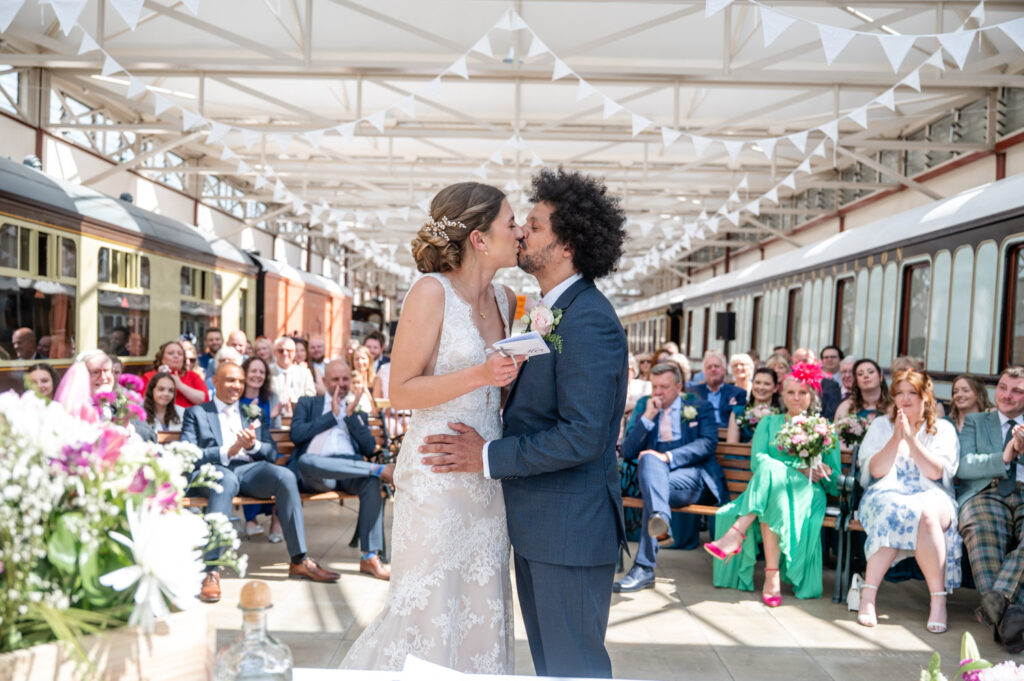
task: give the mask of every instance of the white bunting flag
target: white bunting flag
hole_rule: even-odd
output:
[[[597,93],[597,90],[581,77],[579,80],[577,95],[577,101],[581,101]]]
[[[812,172],[809,158],[805,158],[797,168],[797,172],[802,172],[808,174]]]
[[[950,55],[957,64],[959,69],[963,69],[967,57],[978,30],[965,30],[951,33],[940,34],[937,36],[941,45]]]
[[[709,18],[722,9],[731,4],[734,0],[706,0],[706,5],[705,14],[706,18]]]
[[[484,180],[488,179],[487,178],[487,170],[486,163],[479,166],[474,170],[472,174]]]
[[[806,147],[808,132],[806,131],[802,131],[788,135],[787,138],[800,152],[802,154],[806,152]]]
[[[821,41],[825,54],[827,64],[831,65],[834,61],[845,48],[856,34],[852,31],[845,29],[825,24],[817,24]]]
[[[398,214],[403,221],[409,220],[410,210],[409,206],[404,206],[401,208],[397,209]]]
[[[397,244],[390,244],[385,248],[387,248],[389,255],[389,256],[393,258],[397,250],[398,246]]]
[[[503,187],[503,190],[507,193],[513,193],[521,190],[521,185],[513,178],[508,181]]]
[[[363,119],[375,128],[382,133],[384,129],[386,110],[380,110]]]
[[[697,135],[690,135],[697,157],[701,157],[706,151],[713,141],[712,139]]]
[[[515,134],[510,139],[506,141],[505,146],[509,146],[517,150],[525,150],[526,146],[525,142],[519,134]]]
[[[291,135],[286,133],[270,133],[270,136],[278,147],[282,153],[286,153],[292,139]]]
[[[999,28],[1021,49],[1024,50],[1024,17],[1016,19],[999,24]]]
[[[606,96],[603,96],[604,101],[603,110],[603,118],[607,119],[625,108],[614,100]]]
[[[721,141],[726,150],[732,162],[735,163],[744,146],[745,142],[741,140],[730,140],[726,141]]]
[[[737,186],[737,189],[741,189],[749,191],[749,173],[744,173],[743,177],[740,182]]]
[[[314,130],[303,133],[303,137],[307,139],[314,148],[315,150],[319,151],[325,132],[324,130]]]
[[[778,186],[774,186],[762,196],[764,199],[773,203],[777,205],[779,204],[778,191]]]
[[[111,4],[117,12],[124,20],[132,31],[136,30],[137,25],[140,17],[143,4],[143,0],[109,0]]]
[[[740,201],[738,191],[734,189],[727,199],[725,204],[728,205],[733,203],[737,203]]]
[[[134,76],[129,75],[129,83],[126,95],[127,99],[133,99],[146,92],[147,90],[147,86],[145,82]]]
[[[744,209],[756,216],[760,216],[760,198],[747,204]]]
[[[100,49],[99,46],[93,38],[87,33],[83,33],[83,34],[78,53],[80,55]],[[4,29],[2,16],[0,15],[0,31],[6,30]],[[0,13],[3,13],[3,5],[6,0],[0,0]]]
[[[198,16],[198,13],[200,0],[182,0],[182,2],[186,7],[194,16]]]
[[[227,146],[224,146],[219,160],[228,160],[240,158],[235,154],[231,148]]]
[[[509,31],[513,30],[511,22],[510,13],[514,10],[508,9],[494,24],[493,28],[501,30]]]
[[[910,72],[899,84],[910,87],[918,92],[921,92],[920,75],[919,69]]]
[[[796,21],[795,18],[771,9],[765,6],[759,6],[765,47],[769,47],[778,37]]]
[[[706,221],[708,218],[708,214],[706,208],[702,208],[702,210],[699,216],[698,215],[698,220],[702,221]]]
[[[708,229],[713,233],[717,234],[720,221],[719,217],[712,217],[705,223]],[[698,230],[698,238],[702,238],[701,232],[702,231]]]
[[[154,114],[159,117],[162,113],[175,106],[173,102],[159,94],[154,93]]]
[[[528,29],[530,28],[514,8],[509,11],[509,20],[510,30],[515,30]]]
[[[534,35],[528,53],[527,58],[531,58],[543,54],[549,53],[550,49],[546,45],[538,36]]]
[[[239,159],[236,169],[236,175],[244,175],[249,173],[254,169],[243,160]]]
[[[892,111],[895,111],[896,107],[895,102],[895,88],[890,88],[878,96],[874,101],[878,103]]]
[[[368,211],[358,210],[355,213],[355,217],[357,224],[364,224],[368,216]],[[357,243],[360,240],[356,239]]]
[[[396,102],[392,107],[392,109],[397,109],[404,113],[410,117],[415,117],[415,95],[409,95]]]
[[[428,98],[436,99],[441,96],[442,88],[442,76],[437,76],[426,84],[423,89],[424,95]]]
[[[270,164],[266,163],[264,166],[264,173],[268,178],[275,177],[276,173]]]
[[[104,53],[105,57],[103,66],[101,72],[102,76],[107,76],[124,71],[123,67],[108,53]]]
[[[979,4],[973,9],[968,18],[974,18],[979,25],[983,24],[985,20],[985,15],[984,0],[980,0]]]
[[[267,179],[262,175],[257,175],[254,181],[254,188],[257,190],[261,189],[267,185],[268,183]]]
[[[501,149],[498,149],[490,156],[489,161],[497,165],[504,165],[504,160]]]
[[[0,0],[0,33],[5,32],[13,20],[24,3],[24,0]]]
[[[536,167],[540,167],[545,165],[543,160],[533,151],[532,155],[530,167],[532,168]]]
[[[651,125],[653,124],[653,121],[634,113],[632,116],[632,135],[634,137]]]
[[[667,127],[662,127],[661,130],[664,148],[666,148],[672,145],[682,134],[680,131]]]
[[[740,216],[740,210],[736,210],[725,214],[725,218],[735,226],[739,226]],[[717,223],[716,228],[711,231],[717,234]],[[709,222],[709,229],[711,226]]]
[[[57,17],[61,29],[66,37],[68,36],[76,24],[88,0],[50,0],[50,3]]]
[[[278,179],[275,183],[273,192],[274,202],[282,202],[287,195],[288,194],[286,186]]]
[[[391,212],[388,210],[379,210],[374,213],[382,226],[386,226],[388,220],[391,216]]]
[[[777,143],[777,138],[765,138],[756,141],[756,144],[770,161],[773,158],[775,147]]]
[[[833,120],[817,128],[817,129],[824,133],[828,138],[837,141],[838,137],[838,120]]]
[[[465,54],[456,60],[446,71],[447,72],[455,73],[464,79],[469,79],[467,63]]]
[[[691,238],[689,234],[684,234],[681,238],[681,244],[686,251],[690,251],[692,246]]]
[[[555,57],[552,75],[552,80],[555,81],[573,73],[572,69],[560,59],[556,58]]]
[[[653,228],[653,224],[649,222],[644,221],[635,223],[639,227],[642,237],[646,238],[649,235]]]
[[[894,73],[898,73],[899,69],[915,42],[916,36],[912,35],[892,35],[880,33],[876,36],[890,63],[893,69]]]
[[[430,206],[430,202],[431,202],[429,198],[424,198],[416,204],[419,209],[423,212],[429,215]]]
[[[206,119],[200,114],[188,109],[182,109],[182,131],[188,131],[204,123]]]
[[[251,149],[256,143],[260,141],[261,133],[258,131],[242,128],[241,133],[244,145],[247,150]]]
[[[824,158],[826,157],[825,146],[825,142],[823,139],[815,148],[812,152],[810,157],[819,157]]]
[[[852,120],[865,130],[868,126],[867,115],[868,110],[867,106],[861,106],[851,111],[847,117]]]
[[[346,140],[350,140],[353,138],[355,131],[355,123],[349,122],[336,126],[335,128]]]
[[[942,71],[946,71],[941,49],[935,52],[927,59],[923,62],[922,66],[927,65],[933,66]],[[1023,44],[1021,48],[1024,48]]]
[[[789,174],[782,180],[780,184],[788,187],[793,190],[796,190],[795,172]]]
[[[479,53],[491,58],[494,56],[489,39],[487,34],[484,34],[473,46],[471,50]]]

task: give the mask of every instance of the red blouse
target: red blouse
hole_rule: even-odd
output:
[[[179,375],[183,383],[192,388],[203,391],[203,402],[210,400],[206,383],[195,372],[189,371]],[[194,406],[194,403],[187,399],[180,390],[176,390],[175,404],[185,408]],[[147,389],[150,381],[157,372],[154,370],[144,373],[141,377],[145,384],[143,392]]]

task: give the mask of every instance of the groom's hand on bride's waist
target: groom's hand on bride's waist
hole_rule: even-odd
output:
[[[456,431],[456,435],[445,434],[431,435],[424,438],[424,444],[420,446],[420,452],[427,455],[422,458],[422,463],[430,467],[433,472],[445,473],[450,472],[479,472],[483,470],[482,453],[485,441],[474,429],[461,423],[448,423],[449,428]]]

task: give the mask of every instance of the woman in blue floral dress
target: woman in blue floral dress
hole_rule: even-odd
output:
[[[895,373],[890,391],[895,403],[888,415],[881,415],[873,421],[860,447],[858,461],[865,493],[857,512],[866,532],[865,554],[867,558],[865,581],[861,589],[858,623],[871,627],[877,623],[875,608],[877,591],[886,572],[895,561],[914,556],[925,578],[930,592],[930,610],[926,627],[932,634],[946,631],[946,594],[961,582],[960,561],[962,546],[956,523],[956,505],[953,495],[953,479],[959,462],[959,441],[955,427],[947,421],[937,420],[931,380],[924,374],[911,369]]]

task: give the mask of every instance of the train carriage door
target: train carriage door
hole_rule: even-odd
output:
[[[1004,321],[1001,367],[1024,364],[1024,244],[1017,244],[1009,249],[1007,255],[1006,310],[1001,316]]]

